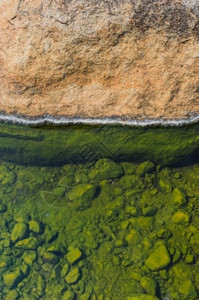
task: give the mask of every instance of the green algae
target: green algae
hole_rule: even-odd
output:
[[[75,299],[100,300],[155,299],[190,300],[199,298],[199,187],[199,166],[196,155],[198,146],[197,127],[181,128],[153,128],[83,127],[53,128],[49,129],[22,127],[1,124],[0,145],[1,158],[0,167],[0,231],[0,291],[2,299]],[[80,158],[78,146],[87,145],[87,150],[92,149],[93,156],[83,148]],[[194,156],[191,164],[187,159]]]

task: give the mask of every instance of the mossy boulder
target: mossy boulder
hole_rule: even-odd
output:
[[[37,281],[37,292],[40,297],[44,294],[46,286],[46,283],[44,277],[40,274],[38,274]]]
[[[68,284],[73,284],[77,282],[80,278],[81,274],[80,275],[80,271],[77,267],[73,269],[66,275],[65,279]]]
[[[171,181],[167,178],[162,178],[164,177],[160,178],[159,183],[159,187],[162,193],[163,192],[165,194],[170,194],[172,191],[172,185]]]
[[[155,168],[155,164],[153,162],[149,161],[146,161],[140,164],[139,165],[136,170],[136,173],[141,176],[146,175],[144,174],[148,173],[152,172]]]
[[[142,214],[145,216],[154,216],[157,212],[158,211],[157,207],[156,207],[152,205],[151,206],[149,205],[147,206],[142,208]]]
[[[141,278],[140,283],[140,284],[143,288],[146,293],[150,295],[155,295],[156,293],[156,289],[157,287],[156,282],[153,278],[144,276],[144,277]]]
[[[16,223],[14,227],[11,232],[11,239],[13,243],[17,243],[16,242],[23,239],[27,236],[28,232],[28,228],[26,224],[24,223]]]
[[[0,184],[4,186],[13,184],[16,178],[16,176],[14,172],[9,170],[5,165],[0,165]]]
[[[182,295],[183,299],[187,300],[190,299],[198,299],[198,297],[196,289],[192,281],[190,280],[192,279],[186,278],[187,279],[182,279],[180,283],[179,281],[179,285],[177,285],[176,284],[176,289],[177,287],[178,286],[178,290],[181,295]]]
[[[20,248],[26,250],[35,250],[41,245],[43,241],[41,239],[34,237],[29,237],[29,238],[18,241],[15,245],[15,247]]]
[[[171,221],[174,223],[186,226],[189,224],[190,220],[190,216],[187,212],[182,210],[177,210],[179,211],[176,211],[172,217]]]
[[[69,291],[66,291],[63,295],[62,300],[71,300],[75,299],[75,295],[73,291],[67,290]]]
[[[141,178],[137,174],[133,174],[131,175],[124,175],[119,181],[120,186],[124,189],[131,188],[136,188],[136,189],[144,186],[143,185]]]
[[[97,161],[93,169],[90,171],[89,176],[91,179],[100,180],[107,179],[111,179],[121,177],[124,173],[123,168],[118,164],[116,164],[113,160],[106,158],[104,158]]]
[[[78,248],[71,248],[69,252],[68,252],[66,256],[67,260],[71,265],[75,263],[81,259],[82,255],[82,253],[80,249]]]
[[[153,270],[151,271],[160,270],[166,268],[170,263],[171,261],[170,256],[166,247],[163,243],[156,243],[156,244],[152,250],[151,254],[149,256],[146,260],[145,262],[149,269]]]
[[[23,223],[27,224],[30,218],[29,214],[23,210],[18,211],[17,213],[15,213],[13,217],[14,217],[14,221],[17,223]]]
[[[12,263],[12,261],[11,257],[3,254],[3,255],[0,256],[0,273],[1,273],[9,268],[9,267]]]
[[[38,234],[42,233],[43,227],[41,223],[37,221],[33,220],[30,220],[28,224],[29,226],[29,230],[33,232]]]
[[[173,192],[172,193],[172,199],[175,204],[180,207],[187,203],[186,195],[182,190],[178,188],[174,188]]]
[[[68,273],[69,269],[69,264],[67,263],[63,265],[60,275],[61,275],[61,277],[67,276],[65,275]]]
[[[18,294],[17,290],[13,289],[15,290],[12,290],[6,295],[5,300],[17,300],[19,297],[19,292]]]
[[[23,274],[21,270],[19,269],[17,269],[11,272],[6,273],[3,275],[3,279],[4,283],[8,289],[12,289],[16,287],[21,280],[22,282],[23,276]]]
[[[47,263],[54,264],[54,265],[58,263],[59,262],[59,258],[58,257],[55,253],[50,253],[52,252],[45,251],[42,257],[44,262]]]
[[[181,298],[186,300],[193,299],[198,299],[197,291],[196,290],[192,276],[192,273],[190,267],[182,263],[175,265],[172,269],[173,276],[174,278],[174,282],[172,288],[175,293],[175,290],[178,294],[179,299]]]
[[[36,260],[37,256],[37,252],[32,250],[29,250],[24,252],[22,257],[24,261],[27,265],[32,266],[32,265]]]
[[[190,241],[190,243],[195,254],[198,255],[199,255],[199,234],[197,231],[195,234],[191,236]]]
[[[68,196],[69,199],[72,203],[73,208],[79,210],[84,210],[90,207],[91,207],[93,198],[95,197],[97,190],[97,186],[92,184],[80,184],[78,185],[77,185],[72,189],[69,191]]]

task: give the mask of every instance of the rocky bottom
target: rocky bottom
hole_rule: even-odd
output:
[[[178,300],[199,299],[199,176],[199,164],[174,168],[165,168],[148,161],[137,164],[130,162],[117,163],[109,159],[103,158],[94,163],[78,164],[67,164],[61,167],[39,167],[21,166],[3,162],[0,163],[0,285],[1,300],[34,300],[38,299],[63,300],[79,299],[84,300],[153,300],[157,299],[168,300]]]

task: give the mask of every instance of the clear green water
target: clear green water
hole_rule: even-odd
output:
[[[198,125],[176,128],[136,128],[111,126],[95,127],[80,126],[37,128],[0,124],[0,287],[1,299],[12,300],[20,299],[25,300],[37,299],[62,300],[78,299],[83,300],[156,300],[199,299],[199,130]]]

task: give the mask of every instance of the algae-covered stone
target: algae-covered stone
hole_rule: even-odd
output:
[[[11,232],[11,239],[13,243],[14,243],[25,238],[26,237],[28,232],[28,228],[26,224],[24,223],[16,223],[14,227]]]
[[[128,214],[131,216],[138,216],[138,209],[134,206],[129,205],[125,207],[125,210],[127,213]]]
[[[56,254],[46,251],[45,253],[44,251],[43,257],[43,261],[51,264],[57,264],[59,261],[59,259]]]
[[[25,264],[22,264],[20,268],[20,269],[25,277],[29,275],[28,274],[30,270],[29,266]]]
[[[157,243],[154,247],[151,253],[145,262],[149,269],[153,270],[151,271],[160,270],[165,268],[170,264],[171,260],[168,251],[166,247],[163,243]]]
[[[141,178],[136,174],[131,174],[133,175],[128,175],[122,176],[120,180],[119,181],[120,186],[124,189],[129,188],[135,188],[142,187],[143,185]]]
[[[151,205],[144,207],[142,209],[142,214],[145,216],[153,216],[157,213],[158,209],[154,206],[149,206]]]
[[[26,239],[24,239],[22,240],[17,242],[15,245],[15,247],[20,248],[26,250],[35,250],[42,244],[42,240],[38,238],[34,237],[30,237]]]
[[[190,254],[187,254],[185,258],[185,263],[190,264],[192,264],[194,261],[194,255]]]
[[[18,294],[17,290],[13,289],[15,290],[12,290],[6,295],[5,300],[17,300],[19,297],[19,292]]]
[[[8,169],[5,165],[1,165],[0,168],[0,184],[4,186],[9,184],[10,186],[13,182],[14,183],[16,176],[14,172],[8,170]]]
[[[23,278],[23,274],[20,269],[16,269],[15,271],[6,273],[3,275],[3,279],[4,283],[5,284],[7,288],[11,289],[15,288],[18,284]]]
[[[68,291],[70,290],[66,291],[63,295],[62,300],[73,300],[75,297],[75,295],[73,291]]]
[[[6,255],[1,255],[0,258],[0,273],[6,270],[11,265],[12,261],[11,257]]]
[[[34,220],[30,220],[32,221],[29,221],[29,230],[35,233],[39,233],[38,234],[42,232],[42,224],[39,222]]]
[[[153,279],[149,277],[145,277],[147,276],[143,277],[142,277],[140,281],[140,284],[143,288],[146,293],[151,295],[155,295],[156,293],[156,281]]]
[[[161,177],[159,181],[159,185],[160,189],[163,193],[168,194],[172,192],[172,185],[171,181],[167,178]]]
[[[149,295],[143,294],[137,294],[137,295],[129,297],[127,297],[127,300],[159,300],[157,297]]]
[[[198,299],[197,292],[195,287],[190,278],[183,279],[183,277],[181,283],[180,281],[178,286],[179,292],[183,297],[183,299]]]
[[[172,198],[175,204],[179,206],[179,207],[183,206],[186,203],[187,199],[186,201],[186,196],[184,192],[181,190],[177,188],[174,188],[174,189],[172,193]]]
[[[29,219],[30,218],[28,214],[22,210],[23,211],[20,211],[15,214],[14,215],[14,221],[17,223],[28,223]]]
[[[73,264],[80,260],[81,256],[82,258],[82,253],[80,249],[78,248],[72,248],[74,249],[70,249],[70,250],[67,254],[66,256],[67,260],[69,263],[69,264]]]
[[[185,225],[185,226],[189,224],[190,220],[190,216],[189,215],[186,211],[181,210],[177,210],[179,211],[175,212],[171,219],[173,223],[184,225]]]
[[[44,277],[40,274],[38,274],[37,281],[37,292],[40,297],[43,295],[46,287],[46,285]]]
[[[32,266],[32,265],[35,261],[37,257],[37,255],[36,251],[30,250],[26,251],[25,251],[22,257],[24,261],[27,265]]]
[[[128,233],[125,238],[127,243],[130,245],[134,245],[138,243],[140,235],[139,232],[134,229],[131,229]]]
[[[110,159],[106,158],[104,158],[99,160],[98,160],[95,165],[94,169],[90,171],[89,176],[92,179],[101,180],[106,179],[110,179],[117,178],[123,175],[124,173],[123,169],[120,165],[115,163],[115,162]]]
[[[194,284],[191,277],[193,277],[191,275],[192,273],[190,267],[184,264],[180,263],[180,264],[175,265],[172,270],[174,274],[174,284],[173,288],[178,292],[180,296],[178,297],[186,300],[193,299],[198,299],[197,292]]]
[[[69,266],[68,263],[67,263],[63,265],[60,275],[62,276],[60,277],[63,277],[67,274],[69,270]]]
[[[91,299],[90,295],[91,297],[90,293],[85,293],[80,296],[80,300],[90,300]],[[110,299],[110,298],[109,297],[109,299]]]
[[[77,267],[73,269],[66,275],[65,279],[68,284],[73,284],[77,282],[80,278],[80,272],[78,268]]]
[[[198,255],[199,255],[199,234],[197,231],[195,234],[191,236],[190,241],[190,243],[195,254]]]
[[[154,163],[150,161],[147,161],[142,163],[137,167],[136,172],[137,174],[141,176],[146,175],[144,174],[149,173],[151,172],[155,169],[155,165]]]
[[[73,189],[69,191],[68,196],[69,200],[73,202],[73,204],[74,208],[83,210],[88,208],[91,206],[92,202],[91,202],[95,195],[97,190],[97,188],[95,185],[91,184],[78,184],[80,185],[76,185]]]

